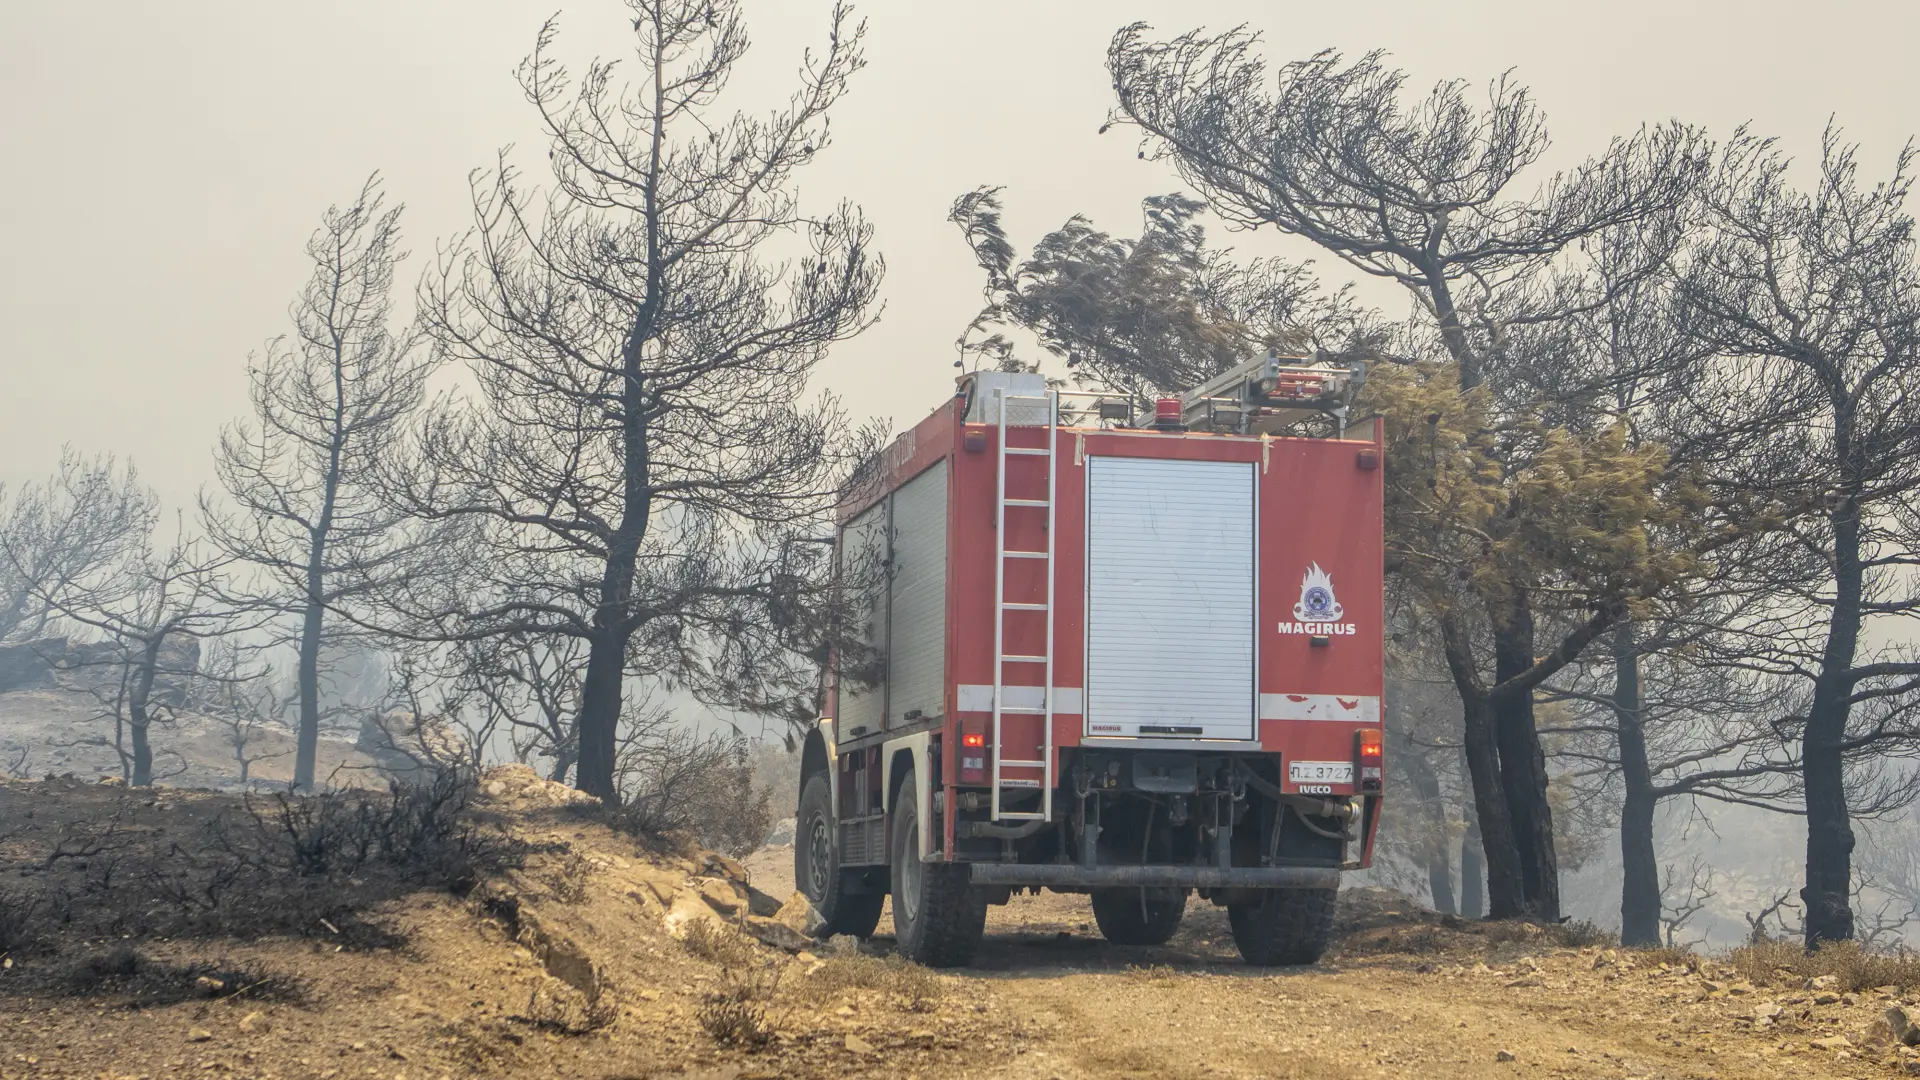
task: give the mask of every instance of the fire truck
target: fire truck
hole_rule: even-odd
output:
[[[836,555],[859,636],[829,673],[826,713],[805,737],[795,839],[795,879],[833,934],[873,935],[889,894],[898,952],[933,967],[968,964],[982,939],[987,909],[1026,889],[1088,894],[1100,932],[1116,944],[1159,945],[1174,935],[1191,897],[1226,908],[1239,953],[1252,965],[1314,963],[1329,943],[1340,872],[1369,866],[1383,792],[1383,626],[1382,434],[1378,421],[1349,422],[1364,367],[1269,352],[1175,398],[1063,391],[1035,373],[980,372],[960,377],[957,394],[896,440],[850,483],[837,515]]]

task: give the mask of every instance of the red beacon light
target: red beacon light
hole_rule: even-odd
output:
[[[1155,401],[1154,428],[1165,431],[1182,431],[1186,429],[1184,421],[1184,407],[1180,398],[1174,397],[1161,397]]]

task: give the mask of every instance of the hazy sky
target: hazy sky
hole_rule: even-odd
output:
[[[466,173],[517,141],[529,166],[539,164],[538,134],[510,74],[557,0],[331,0],[297,5],[266,0],[109,0],[103,3],[13,0],[0,15],[0,393],[0,482],[44,474],[63,444],[132,456],[169,500],[183,500],[209,478],[209,449],[221,424],[244,410],[246,356],[286,326],[285,306],[305,275],[301,246],[327,203],[349,199],[369,170],[383,171],[391,198],[404,201],[415,268],[466,221]],[[912,422],[951,386],[952,339],[978,303],[978,275],[944,213],[953,196],[980,183],[1005,184],[1015,237],[1026,242],[1077,211],[1131,235],[1142,196],[1178,187],[1167,165],[1139,161],[1126,133],[1095,134],[1110,103],[1103,52],[1116,27],[1139,18],[1167,33],[1246,22],[1262,30],[1275,60],[1323,49],[1388,49],[1421,86],[1451,76],[1481,83],[1511,66],[1548,111],[1558,163],[1572,162],[1643,122],[1678,117],[1724,133],[1743,120],[1808,154],[1829,114],[1837,114],[1878,169],[1918,126],[1920,5],[1912,0],[1626,0],[1578,5],[1541,0],[1377,0],[1371,3],[869,0],[870,64],[834,121],[835,147],[801,175],[802,194],[818,205],[849,197],[868,211],[890,265],[883,323],[837,352],[821,375],[856,411]],[[829,0],[748,0],[755,50],[736,85],[741,104],[759,107],[785,91],[801,49],[822,39]],[[565,52],[623,54],[629,36],[619,0],[569,0],[562,9]]]

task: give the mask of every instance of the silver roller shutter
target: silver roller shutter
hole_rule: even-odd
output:
[[[1086,724],[1091,735],[1247,739],[1255,735],[1255,476],[1253,464],[1094,456],[1088,465]]]
[[[948,463],[943,459],[899,488],[893,496],[892,567],[887,714],[889,728],[940,716],[944,712],[946,624],[948,497]]]
[[[862,671],[844,665],[839,673],[839,701],[835,727],[836,739],[852,738],[855,727],[870,733],[881,728],[886,688],[879,678],[884,669],[887,617],[885,565],[888,500],[883,498],[849,522],[842,533],[842,579],[854,594],[849,603],[850,617],[862,621],[856,636],[873,650],[869,665]],[[872,678],[870,685],[861,678],[863,674]]]

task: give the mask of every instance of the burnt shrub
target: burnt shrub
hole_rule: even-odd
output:
[[[40,898],[22,890],[0,890],[0,957],[30,950],[38,940],[36,918],[41,906]]]
[[[487,854],[483,836],[465,816],[475,790],[474,776],[465,770],[449,769],[432,772],[419,782],[391,780],[384,796],[356,791],[328,791],[305,796],[275,792],[268,807],[247,804],[258,829],[289,870],[304,876],[357,873],[372,862],[406,869],[423,878],[441,878],[459,893],[471,888],[477,862]]]
[[[751,743],[740,737],[720,734],[705,736],[664,725],[635,739],[622,753],[616,778],[621,805],[609,814],[608,823],[646,840],[685,836],[704,847],[737,857],[755,850],[765,838],[773,821],[771,790],[757,783]]]
[[[152,958],[126,944],[106,951],[87,955],[36,980],[42,993],[73,997],[109,997],[135,1008],[175,1004],[183,1001],[240,998],[263,1001],[299,1003],[307,999],[307,986],[298,978],[249,963],[228,961],[180,963]]]

